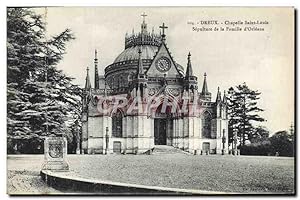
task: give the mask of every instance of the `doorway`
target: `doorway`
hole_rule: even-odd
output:
[[[157,145],[164,145],[168,144],[166,142],[166,133],[167,119],[160,118],[158,119],[154,119],[154,140],[155,140],[154,144]]]
[[[210,143],[208,142],[203,142],[202,147],[203,152],[206,153],[210,153]]]

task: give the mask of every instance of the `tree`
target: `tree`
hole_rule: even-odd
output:
[[[258,96],[262,93],[257,92],[259,91],[252,90],[244,83],[241,85],[239,85],[234,88],[233,87],[229,88],[228,95],[229,93],[228,99],[227,97],[228,103],[229,127],[229,134],[230,140],[231,142],[235,131],[240,140],[240,145],[245,145],[246,140],[250,140],[255,137],[256,132],[254,127],[253,122],[261,122],[265,120],[259,116],[259,112],[264,110],[258,107],[257,106],[257,101],[261,98]]]
[[[72,128],[72,123],[80,117],[81,103],[81,90],[78,86],[71,83],[72,78],[65,75],[62,71],[57,69],[56,66],[61,60],[66,51],[66,43],[75,38],[69,28],[45,41],[45,26],[40,15],[35,14],[32,10],[21,8],[8,8],[7,11],[7,113],[7,124],[8,140],[10,151],[18,151],[18,147],[24,146],[27,142],[38,145],[31,147],[33,152],[37,150],[38,152],[42,151],[41,142],[45,136],[53,136],[66,135],[69,139]]]
[[[253,128],[253,133],[249,139],[249,140],[251,143],[240,147],[240,151],[241,155],[264,155],[266,156],[271,154],[271,143],[269,139],[269,131],[265,128],[267,127],[260,126]]]
[[[262,126],[257,126],[259,127],[255,127],[254,130],[253,134],[251,135],[249,139],[251,143],[263,143],[269,140],[269,132],[266,127]]]
[[[278,152],[280,156],[294,156],[294,144],[293,135],[290,134],[286,131],[277,131],[270,139],[272,147],[272,152],[275,156],[276,152]]]
[[[23,90],[26,81],[31,79],[31,72],[35,72],[35,67],[38,63],[43,62],[42,58],[39,54],[43,45],[41,41],[43,29],[41,20],[28,10],[17,8],[13,9],[8,7],[7,12],[7,120],[8,138],[20,139],[29,134],[31,134],[30,124],[28,119],[20,114],[21,113],[27,111],[31,105],[29,99],[31,94]],[[32,16],[29,21],[24,19],[28,16]]]

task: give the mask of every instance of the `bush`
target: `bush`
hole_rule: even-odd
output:
[[[252,145],[248,145],[242,146],[240,148],[240,154],[243,155],[258,155],[263,156],[276,155],[272,153],[272,148],[270,144],[266,144],[256,145],[250,144]]]
[[[32,138],[34,139],[8,139],[7,144],[7,154],[43,154],[44,152],[44,141],[40,139],[36,138]]]
[[[276,133],[270,138],[270,140],[272,144],[272,151],[273,153],[278,152],[279,154],[279,156],[294,156],[294,135],[287,134],[289,133],[285,131],[280,131]]]

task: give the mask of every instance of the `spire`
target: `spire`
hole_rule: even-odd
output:
[[[97,55],[97,51],[95,48],[95,56],[94,60],[95,70],[95,78],[94,76],[95,80],[94,85],[95,89],[99,89],[99,81],[98,66],[98,60]]]
[[[227,102],[226,91],[224,89],[223,99],[223,103],[226,103]]]
[[[216,100],[216,102],[221,102],[222,101],[221,97],[221,93],[219,87],[218,88]]]
[[[204,80],[202,90],[202,92],[200,93],[205,94],[209,94],[207,83],[206,78],[207,75],[205,71],[204,76]]]
[[[145,74],[144,73],[143,65],[142,60],[142,54],[141,45],[138,50],[139,55],[138,66],[138,76],[141,75]]]
[[[88,66],[86,70],[87,72],[85,85],[85,89],[86,91],[90,89],[91,89],[91,84],[89,76],[89,69]]]
[[[208,90],[207,82],[206,77],[207,76],[205,72],[204,74],[204,78],[202,90],[200,94],[200,99],[204,100],[205,101],[211,101],[211,94]]]
[[[191,55],[189,51],[188,58],[188,60],[186,74],[186,78],[193,76],[193,72],[191,62],[191,57],[190,59]]]
[[[140,15],[143,17],[143,21],[141,25],[141,33],[142,35],[146,35],[147,33],[147,24],[145,22],[145,18],[147,15],[145,13],[145,12]]]

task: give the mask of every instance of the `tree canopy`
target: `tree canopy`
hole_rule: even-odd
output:
[[[230,142],[232,139],[235,132],[240,140],[240,145],[245,145],[246,140],[250,141],[257,136],[258,132],[253,123],[254,122],[261,122],[265,120],[258,114],[264,110],[260,108],[257,105],[261,93],[255,90],[250,89],[244,82],[243,84],[233,87],[229,88],[228,94],[229,94],[227,99],[228,101],[229,128],[229,132]]]
[[[57,64],[62,60],[63,56],[66,52],[66,44],[75,38],[70,29],[64,31],[46,39],[46,26],[41,15],[37,14],[30,9],[22,8],[8,8],[7,11],[7,122],[8,150],[13,152],[12,148],[16,151],[21,146],[25,144],[25,140],[34,141],[39,145],[45,136],[54,136],[65,135],[70,139],[72,136],[75,122],[79,123],[81,108],[81,89],[76,85],[72,84],[72,78],[65,75],[62,71],[57,69]]]
[[[279,131],[270,137],[270,141],[272,145],[272,150],[273,154],[279,153],[278,154],[278,155],[283,156],[294,156],[294,134],[290,134],[286,131]]]

